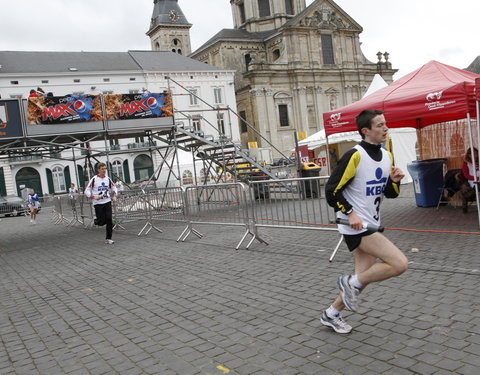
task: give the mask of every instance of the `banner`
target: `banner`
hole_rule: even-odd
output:
[[[23,137],[22,123],[21,119],[20,110],[20,105],[18,100],[0,100],[0,139],[15,138],[19,138]]]
[[[47,124],[62,124],[97,121],[102,121],[103,119],[101,103],[99,95],[86,95],[88,94],[76,95],[71,95],[56,97],[49,97],[45,96],[28,98],[27,115],[28,124],[36,125]]]
[[[108,120],[120,120],[164,117],[173,117],[173,108],[171,94],[167,92],[159,93],[161,94],[146,92],[139,94],[109,94],[104,96],[106,111],[106,116]]]

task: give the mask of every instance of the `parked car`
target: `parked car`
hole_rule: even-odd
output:
[[[25,203],[22,198],[15,196],[7,196],[5,197],[0,197],[0,215],[7,216],[15,216],[25,214],[27,209],[27,205]]]

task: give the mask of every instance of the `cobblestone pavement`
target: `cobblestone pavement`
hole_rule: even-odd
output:
[[[337,233],[327,232],[262,229],[261,233],[270,244],[254,243],[249,250],[233,250],[242,235],[242,228],[201,226],[204,238],[189,237],[184,243],[175,243],[184,226],[179,223],[162,224],[163,233],[152,231],[147,236],[137,237],[139,226],[114,233],[115,246],[103,245],[104,231],[52,225],[46,208],[39,216],[39,223],[34,226],[25,217],[2,218],[0,244],[0,375],[113,374],[129,375],[152,374],[170,375],[217,374],[253,375],[322,374],[467,374],[478,375],[480,366],[480,297],[478,291],[480,276],[480,232],[474,207],[467,215],[455,207],[417,208],[407,189],[399,199],[384,201],[383,210],[386,235],[404,251],[410,260],[410,269],[400,277],[372,285],[363,293],[358,313],[344,313],[345,320],[355,328],[350,335],[339,335],[320,324],[319,317],[337,293],[335,282],[337,276],[352,269],[351,256],[343,245],[332,264],[327,261],[339,237]],[[397,228],[411,229],[432,231],[405,231]]]

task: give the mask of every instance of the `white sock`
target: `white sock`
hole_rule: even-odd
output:
[[[363,287],[363,285],[359,282],[358,277],[356,274],[354,275],[352,275],[349,281],[350,285],[355,288],[358,289],[362,289]]]
[[[330,306],[326,311],[326,315],[331,318],[338,316],[340,313],[341,312],[332,306]]]

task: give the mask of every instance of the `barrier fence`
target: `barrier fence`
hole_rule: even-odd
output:
[[[187,224],[176,241],[185,241],[191,233],[200,238],[204,236],[197,228],[204,225],[217,227],[230,226],[243,228],[243,235],[236,246],[238,250],[249,235],[251,237],[245,248],[249,248],[255,240],[268,245],[259,232],[259,228],[283,228],[301,230],[338,231],[332,224],[335,219],[333,209],[329,207],[324,196],[324,189],[328,177],[309,177],[302,178],[254,181],[248,185],[241,183],[230,183],[154,189],[127,191],[121,192],[113,205],[114,229],[124,229],[132,222],[144,224],[138,235],[147,234],[153,229],[161,233],[163,231],[157,226],[159,222],[178,222]],[[93,225],[94,212],[90,201],[82,196],[74,198],[64,196],[57,199],[54,205],[54,222],[70,225],[80,224],[87,228]]]

